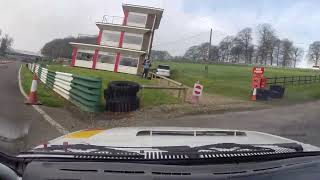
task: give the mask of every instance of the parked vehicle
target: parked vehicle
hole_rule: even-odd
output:
[[[307,144],[274,135],[252,131],[183,127],[127,127],[125,128],[115,128],[107,130],[96,129],[79,131],[65,135],[51,141],[47,144],[40,145],[29,151],[20,153],[17,157],[13,157],[0,153],[0,179],[11,180],[15,179],[29,180],[52,179],[115,179],[119,180],[146,179],[203,179],[225,179],[250,180],[257,179],[261,180],[274,179],[294,180],[299,179],[318,179],[320,175],[320,148]]]
[[[168,65],[158,65],[157,69],[156,70],[156,74],[162,76],[166,77],[170,77],[171,73],[170,70],[170,66]]]

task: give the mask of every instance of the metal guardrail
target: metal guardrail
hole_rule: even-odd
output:
[[[178,91],[178,95],[177,93],[178,98],[181,98],[182,101],[186,101],[187,94],[188,88],[186,87],[180,86],[182,87],[176,87],[162,86],[146,85],[142,85],[142,89],[152,89],[167,90],[174,90]]]
[[[313,83],[320,82],[320,75],[310,75],[308,76],[295,76],[273,77],[267,78],[267,83],[269,86],[272,85],[280,85],[284,86],[289,85],[298,85],[309,84]]]
[[[102,19],[102,23],[116,24],[121,25],[123,24],[124,17],[116,16],[104,15]]]
[[[51,71],[36,64],[27,64],[28,68],[34,73],[38,76],[41,82],[64,98],[71,102],[77,106],[81,109],[85,111],[91,112],[95,112],[99,111],[102,82],[102,79],[84,77],[62,72],[57,72]]]
[[[178,91],[178,95],[177,93],[178,98],[180,98],[184,101],[186,101],[187,95],[188,87],[186,87],[181,83],[171,79],[157,74],[153,72],[149,72],[149,74],[151,77],[151,79],[158,79],[159,81],[159,86],[144,85],[143,88],[146,89],[157,89],[170,90],[174,90]],[[161,82],[162,80],[163,82],[163,83]],[[168,86],[163,86],[166,85]],[[173,85],[175,86],[170,86]]]
[[[170,86],[170,82],[171,83],[178,86],[183,86],[183,84],[179,82],[178,82],[166,77],[158,75],[157,74],[153,72],[149,72],[149,73],[151,77],[151,79],[159,78],[160,79],[166,80],[168,82],[168,86]]]

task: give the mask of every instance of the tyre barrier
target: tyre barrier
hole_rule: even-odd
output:
[[[113,81],[109,83],[108,88],[108,98],[128,97],[136,97],[137,93],[140,89],[140,85],[138,83],[129,81]]]
[[[257,89],[256,99],[259,100],[268,100],[270,95],[270,91],[266,89]]]
[[[106,108],[105,106],[106,111],[117,112],[128,112],[137,110],[140,106],[140,100],[138,96],[137,98],[137,94],[140,89],[140,85],[138,83],[127,81],[113,81],[109,83],[108,88],[104,90],[104,97],[106,101]]]
[[[279,85],[271,85],[270,88],[270,97],[275,99],[279,99],[283,97],[284,96],[285,88]]]
[[[269,98],[274,99],[279,99],[283,98],[285,90],[285,88],[279,85],[272,85],[271,84],[270,89],[257,89],[256,99],[259,100],[265,101],[269,99]]]
[[[140,99],[137,97],[133,98],[123,98],[111,99],[106,101],[106,109],[107,111],[116,112],[129,112],[137,110],[140,106]]]

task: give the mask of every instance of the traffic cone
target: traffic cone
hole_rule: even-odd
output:
[[[252,101],[256,101],[256,95],[257,91],[255,87],[253,90],[253,93],[251,99]]]
[[[39,105],[40,103],[37,98],[37,79],[38,79],[36,74],[34,74],[33,77],[32,83],[28,99],[27,100],[25,103],[25,104],[32,105]]]

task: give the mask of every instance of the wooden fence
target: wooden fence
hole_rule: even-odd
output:
[[[320,82],[320,75],[311,75],[307,76],[293,76],[273,77],[267,78],[267,83],[269,86],[272,85],[280,85],[284,86],[291,85],[302,85],[314,83]]]

